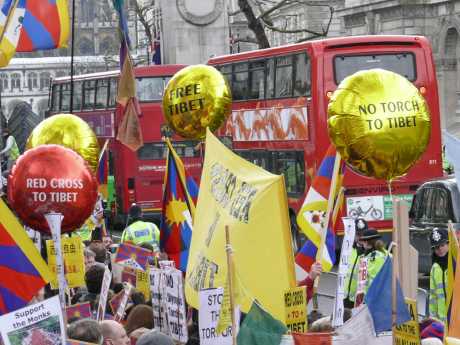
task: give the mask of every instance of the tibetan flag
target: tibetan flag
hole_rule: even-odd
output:
[[[11,59],[15,55],[24,19],[26,0],[6,0],[3,5],[0,11],[0,32],[1,36],[0,47],[0,67],[4,67],[8,65]]]
[[[91,311],[90,302],[87,302],[78,304],[66,307],[66,313],[67,319],[78,318],[91,318]]]
[[[316,260],[317,251],[321,241],[321,234],[323,230],[325,221],[331,185],[336,156],[337,158],[335,147],[331,145],[328,150],[313,180],[304,202],[297,216],[297,222],[302,231],[305,233],[308,239],[297,255],[295,260],[298,266],[307,272],[309,271],[311,266]],[[336,258],[335,251],[335,234],[331,226],[334,221],[332,218],[327,227],[327,231],[325,245],[323,252],[322,265],[324,271],[329,271],[335,263]],[[340,188],[343,172],[339,172],[337,187],[337,191]]]
[[[28,304],[34,295],[52,279],[51,272],[35,246],[15,216],[1,198],[0,200],[0,275],[5,278],[0,280],[0,314],[4,314],[23,307]]]
[[[195,203],[193,199],[197,197],[198,193],[198,187],[191,177],[188,177],[182,162],[172,146],[169,140],[167,140],[168,149],[167,166],[165,173],[163,202],[162,209],[162,215],[160,229],[160,246],[169,256],[174,261],[177,268],[185,273],[187,265],[192,232],[192,220],[194,216],[195,208]]]
[[[67,47],[67,43],[70,31],[70,23],[67,0],[26,0],[25,12],[22,29],[17,48],[17,52],[28,52],[58,48],[63,47]]]
[[[108,198],[108,172],[109,168],[108,145],[109,141],[106,140],[102,149],[99,155],[97,174],[97,180],[99,185],[98,189],[101,194],[106,201]]]
[[[115,260],[115,263],[125,266],[140,270],[145,271],[148,264],[148,259],[153,255],[150,251],[141,247],[133,245],[126,243],[121,243],[117,249]]]
[[[390,256],[387,256],[384,264],[379,272],[372,282],[366,295],[365,300],[374,323],[374,328],[377,334],[386,331],[390,331],[392,328],[392,261]],[[396,325],[400,325],[412,319],[411,318],[409,311],[405,302],[403,293],[399,281],[397,281],[396,298],[397,302],[396,313]]]

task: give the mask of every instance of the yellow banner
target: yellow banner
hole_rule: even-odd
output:
[[[83,245],[80,237],[76,236],[72,237],[61,237],[61,243],[63,256],[65,269],[65,275],[69,289],[70,288],[85,286],[85,278],[84,280],[85,273]],[[52,272],[53,278],[50,283],[52,289],[58,289],[58,284],[56,270],[56,255],[54,247],[54,242],[51,240],[47,240],[46,244],[48,260],[48,266]]]
[[[136,270],[136,289],[141,292],[144,296],[146,301],[150,301],[150,285],[149,272],[149,268],[147,265],[147,269],[145,272],[141,270]]]
[[[393,328],[394,344],[397,345],[419,345],[421,344],[419,327],[417,309],[417,303],[414,299],[405,298],[405,302],[408,308],[412,320],[400,325]]]
[[[285,311],[285,315],[286,325],[291,332],[307,333],[307,305],[306,286],[301,286],[299,287],[291,288],[284,292]]]
[[[237,288],[243,292],[241,299],[238,303],[243,312],[248,312],[253,299],[257,300],[262,306],[276,318],[283,322],[285,318],[284,291],[296,285],[294,269],[294,261],[291,240],[287,198],[283,177],[272,174],[239,157],[228,149],[208,130],[206,140],[206,152],[201,180],[200,189],[193,227],[193,232],[188,263],[185,288],[187,302],[195,308],[199,307],[198,291],[205,288],[224,287],[227,275],[225,226],[229,227],[234,266],[239,286]]]

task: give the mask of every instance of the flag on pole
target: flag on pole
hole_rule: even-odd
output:
[[[193,199],[197,197],[198,191],[198,187],[192,178],[188,176],[184,166],[180,158],[175,151],[169,140],[167,139],[168,152],[164,184],[164,190],[162,210],[160,230],[160,246],[169,256],[174,261],[177,268],[185,273],[187,265],[192,232],[192,220],[194,216],[195,208],[195,203]]]
[[[309,271],[311,266],[316,260],[316,255],[321,242],[321,234],[326,216],[329,194],[333,177],[333,173],[336,157],[336,151],[334,146],[330,145],[308,192],[304,202],[297,216],[297,223],[308,239],[297,255],[295,260],[297,265],[307,272]],[[335,248],[335,234],[332,226],[335,220],[332,218],[327,227],[327,231],[325,245],[325,250],[323,250],[322,266],[324,271],[329,271],[336,261]],[[343,175],[343,171],[340,171],[338,176],[337,191],[341,186],[341,182]],[[337,194],[338,193],[334,193],[334,200]]]
[[[3,5],[0,11],[0,67],[4,67],[8,65],[11,59],[15,55],[24,19],[26,0],[6,0]]]
[[[460,284],[456,284],[460,279],[456,279],[457,267],[457,260],[459,252],[459,248],[455,236],[455,230],[453,229],[451,224],[449,224],[449,229],[448,233],[449,239],[448,264],[447,271],[447,283],[446,296],[447,318],[447,322],[446,329],[449,329],[449,331],[454,328],[450,323],[451,319],[455,316],[452,312],[454,306],[453,303],[453,299],[455,286]],[[460,319],[456,322],[460,323]],[[457,294],[460,294],[458,291]]]
[[[392,260],[390,256],[387,256],[385,262],[377,275],[372,282],[366,295],[365,300],[374,323],[374,328],[377,334],[384,331],[390,331],[392,328]],[[398,279],[397,284],[397,291],[396,324],[400,325],[412,319],[411,318],[409,311],[405,302],[402,290]]]
[[[157,65],[161,65],[162,61],[161,60],[161,42],[160,37],[156,37],[158,38],[155,38],[152,47],[152,60],[153,64]]]
[[[0,275],[8,278],[0,280],[0,314],[4,314],[23,307],[28,304],[34,295],[52,279],[51,272],[35,246],[13,213],[7,206],[1,198],[0,201]]]
[[[148,250],[138,246],[133,245],[126,243],[121,243],[117,249],[116,256],[114,262],[119,264],[133,268],[139,270],[146,271],[148,263],[148,259],[152,256],[152,253]]]
[[[119,16],[119,25],[121,46],[120,47],[120,69],[121,71],[118,84],[118,89],[117,102],[121,104],[124,108],[122,120],[118,128],[117,139],[132,150],[135,151],[143,146],[143,140],[141,128],[139,120],[140,108],[136,96],[136,81],[134,72],[132,59],[129,52],[130,42],[128,29],[124,7],[124,0],[113,0],[114,6]]]
[[[68,10],[68,5],[67,0],[28,0],[26,2],[24,18],[22,24],[22,28],[16,51],[21,52],[30,52],[40,50],[52,49],[62,47],[67,47],[67,43],[70,31],[70,20]]]
[[[457,265],[456,268],[455,275],[457,278],[451,283],[452,289],[452,297],[449,305],[448,312],[448,317],[449,323],[447,335],[451,337],[460,338],[460,277],[460,265]],[[460,258],[460,255],[457,254],[457,263]]]

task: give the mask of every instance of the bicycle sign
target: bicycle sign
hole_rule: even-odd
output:
[[[359,218],[363,218],[367,221],[375,221],[384,219],[384,203],[383,196],[368,196],[364,197],[352,197],[347,199],[347,215],[354,219]]]

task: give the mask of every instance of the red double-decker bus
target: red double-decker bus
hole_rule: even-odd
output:
[[[426,38],[418,36],[358,36],[352,37],[326,39],[212,58],[208,63],[221,71],[230,83],[233,95],[233,112],[221,134],[232,135],[234,150],[243,157],[277,174],[284,174],[289,199],[290,213],[293,218],[302,204],[311,181],[330,143],[327,130],[327,108],[330,96],[344,78],[360,70],[380,68],[396,72],[410,80],[421,92],[429,105],[432,123],[431,139],[426,151],[414,167],[403,177],[392,183],[392,193],[410,201],[415,190],[422,182],[442,175],[440,120],[437,84],[431,46]],[[361,176],[348,169],[344,178],[345,194],[345,214],[354,217],[364,217],[373,227],[383,230],[392,228],[392,205],[386,181],[372,179]]]
[[[116,140],[116,129],[122,118],[122,109],[116,102],[119,71],[103,72],[74,76],[73,113],[88,122],[96,134],[102,147],[105,141],[109,139],[109,159],[110,175],[114,175],[114,180],[116,199],[116,207],[112,207],[117,216],[113,220],[124,225],[126,215],[132,203],[140,205],[145,215],[154,220],[159,220],[163,193],[162,188],[165,168],[166,146],[162,138],[171,134],[164,122],[161,105],[164,88],[169,80],[174,74],[185,66],[181,65],[159,65],[155,66],[136,67],[135,72],[137,88],[137,96],[140,103],[141,113],[139,118],[144,141],[144,145],[138,151],[134,152]],[[70,77],[62,77],[52,80],[50,91],[49,106],[49,115],[70,112]],[[191,176],[198,180],[201,173],[201,153],[196,149],[197,142],[181,140],[173,136],[173,144]]]

